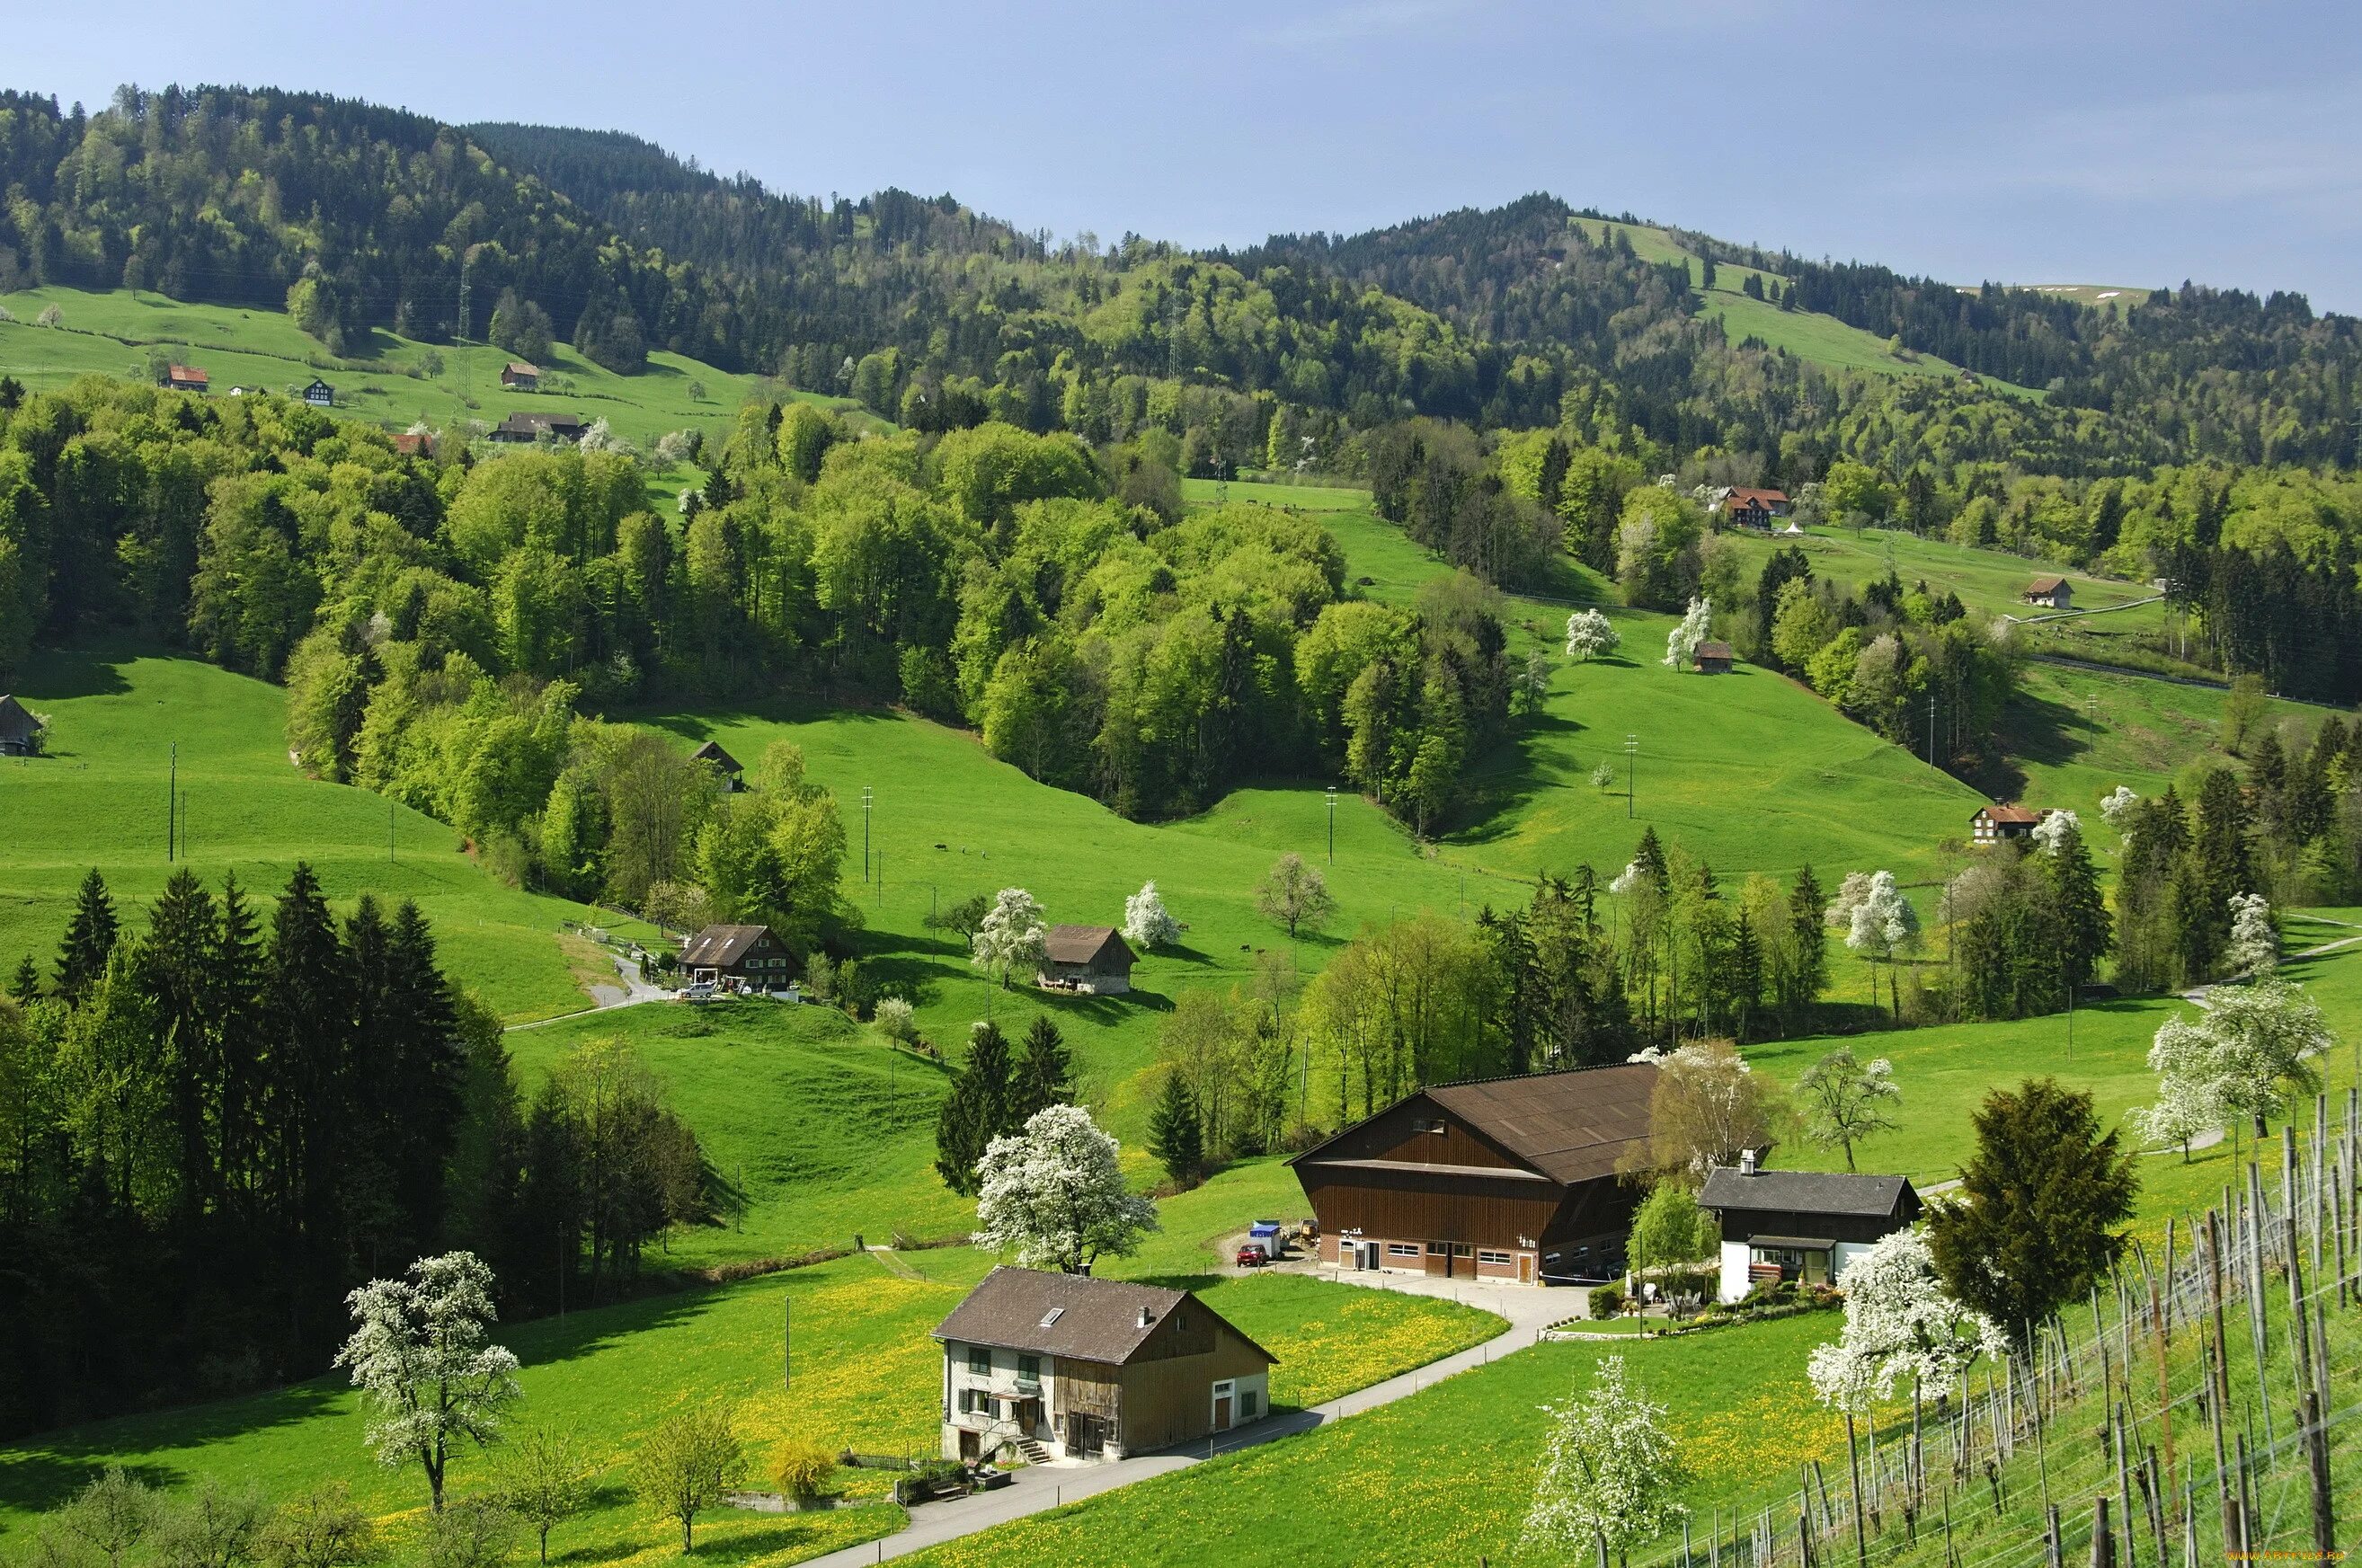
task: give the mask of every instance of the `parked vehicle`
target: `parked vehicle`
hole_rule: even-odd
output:
[[[1278,1221],[1257,1221],[1250,1229],[1248,1245],[1261,1244],[1264,1248],[1269,1261],[1278,1261],[1285,1253],[1285,1244],[1281,1233],[1281,1227]]]

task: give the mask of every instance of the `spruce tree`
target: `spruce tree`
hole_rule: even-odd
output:
[[[149,912],[149,933],[141,950],[142,986],[155,1009],[159,1040],[169,1057],[173,1118],[178,1140],[177,1195],[184,1213],[194,1213],[209,1203],[218,1190],[218,1166],[211,1138],[212,1106],[218,1077],[212,958],[219,941],[218,917],[213,897],[186,866],[177,868]]]
[[[40,983],[38,968],[30,954],[21,956],[12,977],[9,992],[12,999],[23,1007],[30,1007],[40,998]]]
[[[1796,1016],[1815,1003],[1827,980],[1826,897],[1809,863],[1801,867],[1789,900],[1790,969],[1781,1003],[1793,1024]]]
[[[1204,1168],[1203,1127],[1195,1099],[1178,1072],[1168,1072],[1159,1099],[1151,1111],[1148,1132],[1149,1148],[1175,1182],[1187,1183]]]
[[[261,1174],[263,1096],[266,1090],[262,1003],[267,963],[257,918],[234,873],[226,877],[219,904],[208,988],[216,1055],[213,1111],[219,1183],[233,1205],[250,1210]]]
[[[346,1095],[353,1005],[347,950],[312,869],[300,860],[273,912],[264,988],[266,1089],[262,1099],[268,1121],[272,1192],[282,1223],[322,1245],[331,1237],[349,1110]]]
[[[1746,911],[1742,908],[1737,918],[1731,942],[1729,966],[1734,1033],[1742,1043],[1749,1037],[1754,1013],[1761,1002],[1763,988],[1763,950]]]
[[[1023,1054],[1016,1068],[1014,1091],[1014,1120],[1020,1128],[1034,1113],[1054,1105],[1072,1103],[1075,1090],[1070,1057],[1058,1027],[1047,1015],[1036,1015],[1025,1034]]]
[[[2098,878],[2078,828],[2067,827],[2043,859],[2050,879],[2060,932],[2059,961],[2062,979],[2070,991],[2089,983],[2114,945],[2113,922]]]
[[[977,1191],[977,1166],[993,1139],[1021,1131],[1023,1120],[1016,1118],[1016,1084],[1007,1040],[996,1024],[988,1019],[974,1025],[966,1061],[939,1114],[937,1169],[948,1187],[966,1197]]]
[[[78,1002],[85,990],[100,977],[116,945],[119,928],[115,908],[100,872],[94,866],[81,884],[56,964],[56,993],[70,1003]]]
[[[1633,863],[1661,895],[1670,892],[1672,884],[1668,860],[1652,825],[1646,828],[1634,851]]]

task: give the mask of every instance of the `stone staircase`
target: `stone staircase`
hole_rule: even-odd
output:
[[[1018,1439],[1015,1445],[1029,1465],[1045,1465],[1053,1456],[1046,1445],[1037,1439],[1029,1437]]]

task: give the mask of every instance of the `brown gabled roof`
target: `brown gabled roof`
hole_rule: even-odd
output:
[[[511,376],[523,375],[537,377],[540,372],[536,367],[528,363],[512,360],[504,363],[502,374]]]
[[[2055,575],[2047,575],[2035,578],[2029,584],[2025,591],[2027,596],[2049,593],[2068,585],[2064,578]]]
[[[716,924],[706,927],[690,939],[682,952],[680,962],[683,968],[697,967],[727,968],[737,963],[758,939],[768,933],[768,927],[758,924]]]
[[[2002,805],[1996,804],[1981,808],[1980,812],[1997,824],[2037,824],[2047,812],[2014,805]]]
[[[1126,1364],[1175,1309],[1205,1313],[1272,1363],[1278,1359],[1188,1292],[1131,1283],[1001,1265],[995,1268],[933,1331],[936,1339],[1113,1364]],[[1140,1320],[1143,1308],[1150,1317],[1144,1327]]]
[[[1750,503],[1767,507],[1788,503],[1789,498],[1784,491],[1776,489],[1748,487],[1733,487],[1728,497],[1729,502],[1744,504]]]
[[[1432,1101],[1513,1154],[1560,1183],[1568,1184],[1615,1175],[1627,1152],[1650,1136],[1650,1104],[1659,1069],[1651,1063],[1627,1064],[1436,1087],[1424,1091]]]
[[[202,384],[207,383],[209,379],[205,372],[197,368],[171,363],[168,368],[167,380],[173,381],[185,381]]]
[[[726,773],[734,775],[743,772],[742,765],[716,742],[708,741],[691,754],[691,760],[713,763]]]
[[[1044,955],[1047,960],[1055,964],[1093,966],[1104,957],[1128,966],[1137,956],[1115,928],[1060,923],[1052,927],[1047,936]]]
[[[1717,640],[1699,643],[1694,650],[1694,661],[1703,662],[1708,659],[1718,659],[1727,662],[1733,658],[1733,651],[1728,644]]]
[[[404,432],[396,434],[393,438],[394,448],[399,456],[417,456],[428,454],[431,449],[431,436],[425,433]]]
[[[498,428],[500,433],[536,436],[546,434],[579,434],[586,428],[582,421],[574,414],[529,412],[515,412],[507,415]]]
[[[41,727],[39,722],[12,694],[0,693],[0,737],[20,739],[29,735]]]

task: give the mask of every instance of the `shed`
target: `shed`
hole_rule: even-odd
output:
[[[2024,591],[2023,597],[2025,602],[2058,611],[2071,610],[2072,587],[2062,576],[2046,575],[2035,578]]]
[[[1718,641],[1708,641],[1698,644],[1693,653],[1693,667],[1698,673],[1708,674],[1728,673],[1732,668],[1734,660],[1733,651],[1728,644]]]
[[[302,401],[312,406],[325,408],[333,406],[335,402],[334,388],[323,380],[315,378],[301,392]]]
[[[1618,1271],[1638,1195],[1619,1175],[1626,1156],[1648,1143],[1658,1069],[1652,1063],[1627,1064],[1431,1086],[1341,1132],[1291,1160],[1319,1226],[1321,1260],[1341,1268],[1534,1284],[1558,1279],[1605,1279]]]
[[[0,756],[33,756],[39,751],[45,726],[13,694],[0,693]]]
[[[209,378],[206,372],[197,368],[176,363],[168,365],[163,383],[169,389],[203,393],[209,390]]]
[[[434,455],[433,436],[427,432],[403,432],[393,436],[393,445],[398,457],[430,457]]]
[[[1129,977],[1137,956],[1115,928],[1098,926],[1062,924],[1050,928],[1036,979],[1041,988],[1104,996],[1122,994],[1130,989]]]
[[[500,374],[500,384],[506,390],[536,391],[540,371],[537,368],[526,362],[512,360],[505,363]]]
[[[489,433],[489,439],[502,444],[531,443],[545,439],[579,440],[587,427],[579,418],[572,414],[518,412],[509,414]]]
[[[1917,1221],[1924,1205],[1907,1177],[1759,1169],[1750,1150],[1738,1166],[1711,1169],[1698,1202],[1720,1222],[1722,1239],[1719,1297],[1727,1303],[1743,1297],[1758,1285],[1785,1282],[1838,1285],[1850,1264],[1878,1241]]]
[[[944,1349],[942,1454],[945,1459],[980,1460],[1009,1445],[1034,1458],[1114,1459],[1210,1436],[1262,1419],[1269,1413],[1268,1374],[1276,1358],[1189,1292],[1158,1286],[1002,1265],[992,1270],[933,1331]]]
[[[707,926],[685,942],[680,958],[681,968],[692,983],[707,983],[765,990],[781,988],[789,981],[797,966],[793,955],[766,924],[716,924]]]
[[[690,760],[712,766],[720,773],[725,792],[734,792],[743,788],[743,767],[717,742],[708,741],[692,752]]]

